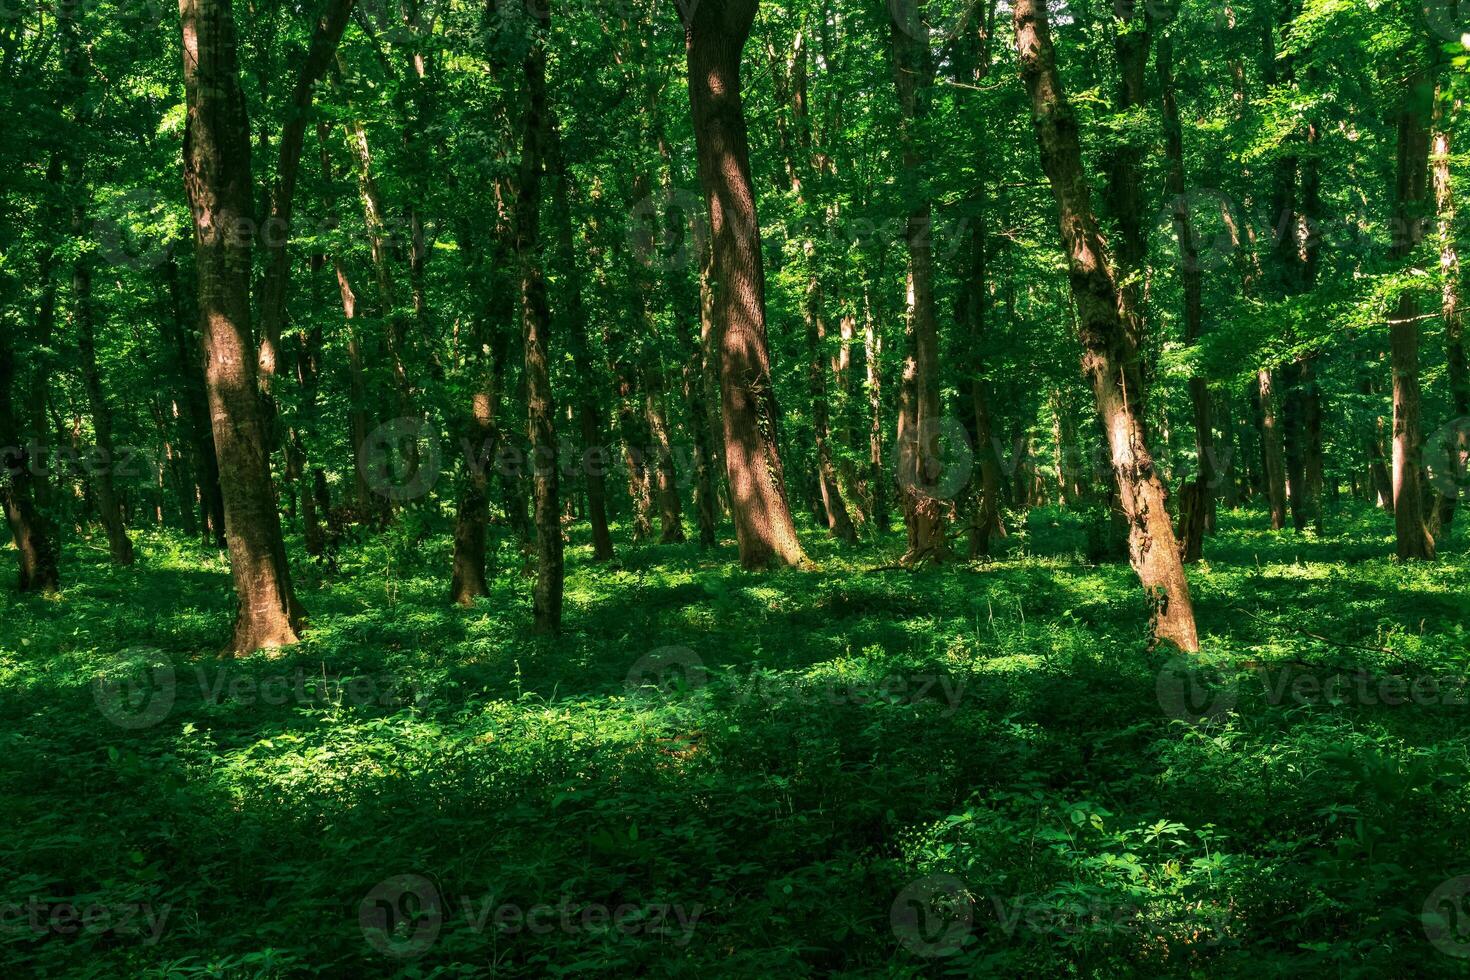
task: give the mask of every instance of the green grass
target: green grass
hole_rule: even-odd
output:
[[[566,634],[552,641],[529,638],[529,583],[520,554],[500,540],[493,596],[468,611],[446,605],[449,536],[419,533],[417,517],[345,555],[336,576],[302,561],[294,570],[312,625],[306,642],[282,657],[221,662],[233,601],[224,560],[172,535],[140,533],[138,566],[114,570],[95,545],[67,551],[65,594],[49,600],[0,591],[0,778],[8,828],[0,838],[0,966],[38,976],[1038,975],[1107,976],[1434,976],[1470,974],[1470,923],[1453,917],[1470,875],[1470,693],[1438,680],[1467,674],[1470,567],[1456,545],[1436,565],[1395,565],[1388,517],[1364,510],[1336,514],[1331,537],[1268,531],[1257,513],[1227,513],[1192,578],[1205,650],[1197,667],[1148,649],[1142,598],[1127,565],[1087,566],[1076,517],[1037,510],[996,561],[915,572],[888,570],[898,539],[847,551],[808,533],[818,571],[742,573],[730,547],[621,547],[617,566],[594,567],[580,526],[568,551]],[[373,926],[379,898],[414,918],[387,937],[362,924]],[[1426,901],[1449,919],[1434,943],[1425,929]],[[65,918],[66,907],[95,907],[87,928]]]

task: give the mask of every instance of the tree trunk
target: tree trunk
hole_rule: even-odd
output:
[[[653,456],[653,473],[661,528],[660,543],[681,543],[686,539],[682,523],[682,508],[673,461],[673,448],[664,400],[665,396],[664,371],[656,353],[649,353],[652,363],[644,366],[640,373],[644,397],[644,412],[651,440],[649,448]]]
[[[1441,316],[1444,326],[1449,392],[1454,418],[1443,442],[1433,448],[1444,456],[1436,465],[1445,467],[1447,478],[1440,480],[1439,521],[1446,537],[1452,528],[1460,488],[1465,488],[1467,472],[1470,468],[1470,378],[1463,335],[1464,316],[1460,298],[1460,269],[1457,246],[1456,209],[1450,171],[1451,136],[1449,120],[1443,119],[1438,98],[1435,111],[1440,115],[1433,140],[1433,181],[1438,223],[1440,270],[1443,283],[1441,291]]]
[[[756,0],[706,0],[680,10],[685,22],[690,100],[700,177],[711,219],[716,323],[726,467],[731,490],[733,515],[742,565],[750,570],[767,567],[774,562],[801,566],[806,560],[789,511],[784,473],[776,441],[777,406],[773,387],[765,319],[764,274],[749,159],[748,139],[740,93],[740,59],[756,10]]]
[[[564,574],[562,533],[560,524],[559,465],[554,401],[549,372],[549,341],[550,319],[546,287],[540,254],[540,215],[542,159],[546,128],[546,53],[541,39],[534,39],[524,61],[525,105],[521,166],[515,209],[515,248],[519,273],[534,509],[536,576],[533,597],[534,629],[540,633],[557,633],[561,627]],[[524,11],[544,32],[550,19],[547,8],[526,0]]]
[[[615,555],[608,525],[605,478],[607,453],[604,443],[602,413],[597,396],[598,386],[586,339],[587,321],[581,294],[582,279],[578,273],[570,206],[570,178],[561,142],[559,125],[554,112],[547,110],[547,176],[550,180],[553,218],[556,224],[556,253],[564,274],[563,321],[579,389],[576,413],[583,449],[581,468],[586,482],[589,523],[591,527],[595,562],[610,561]]]
[[[913,334],[913,410],[911,421],[913,465],[900,470],[900,483],[912,537],[905,561],[942,562],[949,554],[945,524],[950,505],[939,486],[942,473],[938,333],[934,289],[932,205],[922,187],[921,172],[923,161],[918,132],[926,124],[933,67],[921,0],[893,0],[891,31],[894,79],[901,111],[900,142],[902,148],[900,182],[911,202],[904,233],[909,256],[909,313]]]
[[[179,383],[178,390],[183,406],[184,428],[195,462],[194,471],[198,486],[201,527],[205,542],[219,548],[226,548],[223,497],[204,381],[201,343],[190,323],[175,257],[171,253],[162,266],[170,299],[170,314],[160,319],[171,349]]]
[[[78,256],[73,269],[73,316],[77,326],[79,359],[93,425],[99,465],[93,467],[90,477],[102,522],[108,538],[110,556],[116,565],[131,565],[134,560],[133,547],[126,530],[114,480],[117,456],[112,433],[112,413],[106,399],[96,355],[95,329],[92,300],[92,273],[89,256]],[[74,225],[80,234],[85,226],[80,208]]]
[[[868,509],[877,532],[885,535],[890,529],[887,484],[885,480],[882,435],[882,367],[881,363],[882,341],[877,320],[873,312],[871,295],[865,293],[864,312],[864,352],[869,421],[869,470],[868,474],[869,494]]]
[[[1393,490],[1397,557],[1401,560],[1415,559],[1434,560],[1436,547],[1425,523],[1421,452],[1423,444],[1420,427],[1420,390],[1418,370],[1419,306],[1416,294],[1407,289],[1401,293],[1395,311],[1388,322],[1393,385],[1393,419],[1392,440]],[[1424,237],[1424,213],[1428,198],[1429,110],[1432,91],[1428,72],[1422,69],[1410,76],[1398,120],[1398,155],[1393,228],[1395,240],[1391,255],[1399,261],[1407,260]]]
[[[304,616],[292,590],[271,477],[264,419],[255,379],[256,352],[250,329],[250,240],[245,231],[251,211],[250,147],[237,69],[234,25],[228,0],[181,0],[187,118],[184,152],[184,177],[194,217],[199,315],[206,356],[206,381],[223,494],[227,543],[239,607],[230,650],[238,654],[297,643]]]
[[[316,86],[331,64],[356,0],[324,0],[324,8],[316,22],[306,55],[299,70],[286,111],[281,137],[275,181],[270,191],[270,215],[261,237],[264,253],[260,306],[261,333],[258,360],[258,381],[267,394],[277,368],[280,340],[285,318],[285,304],[290,277],[288,251],[295,190],[306,129]]]
[[[1156,67],[1160,86],[1167,174],[1166,189],[1170,195],[1173,229],[1180,248],[1178,267],[1184,299],[1184,339],[1186,344],[1197,346],[1203,330],[1202,279],[1198,251],[1190,216],[1183,151],[1182,130],[1174,88],[1171,34],[1166,32],[1159,37],[1156,56]],[[1213,518],[1215,488],[1213,426],[1209,388],[1206,379],[1196,372],[1189,380],[1197,461],[1196,475],[1190,496],[1189,521],[1184,520],[1185,500],[1181,500],[1181,531],[1183,559],[1187,564],[1202,558],[1203,534]]]
[[[0,498],[19,557],[19,591],[59,592],[58,554],[54,529],[46,515],[35,503],[34,492],[33,459],[22,437],[22,428],[15,412],[16,366],[13,335],[8,330],[0,330]]]
[[[1257,385],[1260,403],[1260,424],[1265,493],[1269,504],[1272,528],[1279,530],[1286,526],[1286,466],[1279,400],[1276,391],[1276,374],[1270,368],[1260,368],[1257,374]]]
[[[1105,246],[1091,209],[1076,119],[1061,86],[1043,0],[1015,0],[1014,23],[1023,81],[1030,97],[1041,160],[1057,203],[1060,232],[1068,256],[1070,285],[1077,309],[1079,335],[1084,349],[1082,368],[1091,384],[1108,441],[1121,504],[1129,522],[1129,557],[1151,603],[1153,632],[1157,640],[1169,641],[1186,651],[1198,651],[1199,645],[1187,580],[1166,506],[1166,492],[1147,445],[1136,347],[1120,316],[1117,286],[1106,260]]]
[[[828,390],[826,380],[827,360],[825,356],[826,322],[822,309],[823,297],[819,280],[813,274],[808,283],[804,314],[809,359],[808,370],[809,389],[812,401],[812,420],[817,461],[817,476],[823,518],[831,535],[838,540],[847,543],[856,543],[856,534],[839,488],[832,452],[829,419]]]

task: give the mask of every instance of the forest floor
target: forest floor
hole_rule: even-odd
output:
[[[704,975],[1441,976],[1469,972],[1470,844],[1470,696],[1470,576],[1461,527],[1437,564],[1396,565],[1389,516],[1355,508],[1330,514],[1330,536],[1269,531],[1260,513],[1225,513],[1192,577],[1205,655],[1188,668],[1146,643],[1144,603],[1127,564],[1089,566],[1079,519],[1056,510],[1033,511],[996,560],[915,572],[889,568],[901,537],[846,550],[808,532],[817,571],[741,572],[732,546],[622,546],[616,565],[596,567],[581,535],[569,547],[565,635],[530,638],[529,583],[501,528],[493,596],[468,611],[446,604],[450,539],[407,520],[344,554],[335,574],[303,561],[294,569],[312,627],[306,642],[282,657],[219,661],[233,602],[224,557],[174,536],[141,533],[136,567],[110,568],[101,539],[70,548],[60,598],[16,598],[12,552],[0,557],[0,783],[8,830],[0,838],[0,963],[36,976],[375,976]]]

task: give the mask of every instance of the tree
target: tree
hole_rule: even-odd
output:
[[[183,179],[194,217],[199,320],[206,358],[206,383],[222,489],[226,537],[238,606],[230,649],[237,654],[295,644],[304,625],[304,614],[293,592],[271,477],[266,426],[255,375],[256,353],[250,327],[251,209],[250,147],[238,74],[234,23],[229,0],[181,0],[186,118]]]
[[[784,471],[775,438],[777,411],[765,317],[765,282],[745,120],[741,99],[740,59],[756,12],[757,0],[681,0],[680,10],[685,26],[690,99],[700,179],[710,214],[716,341],[718,351],[725,459],[741,565],[753,570],[776,562],[799,566],[806,561],[788,506]]]
[[[1188,584],[1166,506],[1166,493],[1147,443],[1136,346],[1120,316],[1117,285],[1106,259],[1106,248],[1091,209],[1089,189],[1083,169],[1078,124],[1060,82],[1044,0],[1016,0],[1014,24],[1022,78],[1030,98],[1042,166],[1055,198],[1061,237],[1067,253],[1070,288],[1076,307],[1084,373],[1091,385],[1108,442],[1119,496],[1129,523],[1129,557],[1152,606],[1154,636],[1187,651],[1198,651],[1199,645]]]

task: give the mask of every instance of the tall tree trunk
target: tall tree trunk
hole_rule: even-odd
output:
[[[682,521],[682,508],[673,460],[673,449],[665,402],[665,374],[657,354],[649,354],[650,363],[645,365],[640,372],[644,397],[644,412],[649,430],[656,495],[660,520],[660,543],[683,543],[685,536]]]
[[[223,494],[227,544],[239,607],[231,647],[235,654],[295,644],[303,625],[303,613],[293,594],[271,477],[264,419],[255,376],[256,352],[250,329],[250,238],[243,232],[251,213],[250,146],[236,59],[235,31],[228,0],[180,0],[187,112],[184,153],[184,177],[194,217],[199,315],[206,356],[206,381]]]
[[[550,313],[540,251],[540,202],[547,105],[544,33],[548,28],[548,7],[526,0],[524,11],[541,36],[533,37],[523,65],[526,103],[523,130],[522,156],[515,211],[515,248],[519,274],[534,506],[536,580],[533,592],[534,629],[541,633],[557,633],[561,626],[564,578],[563,541],[560,523],[559,464],[554,401],[549,372]]]
[[[806,560],[789,511],[784,473],[776,441],[777,406],[772,380],[765,319],[764,273],[750,167],[747,133],[740,93],[740,59],[756,10],[756,0],[706,0],[680,9],[685,21],[690,100],[700,176],[711,218],[713,267],[716,284],[715,307],[725,453],[737,542],[743,567],[761,569],[775,562],[801,566]]]
[[[1202,280],[1198,251],[1190,217],[1183,152],[1182,131],[1174,88],[1171,33],[1166,32],[1157,41],[1156,68],[1160,86],[1167,174],[1166,189],[1170,195],[1173,227],[1180,249],[1178,268],[1184,299],[1184,341],[1197,347],[1203,329]],[[1189,380],[1193,417],[1197,465],[1195,480],[1182,489],[1180,511],[1183,559],[1186,563],[1202,558],[1203,534],[1213,516],[1215,488],[1213,430],[1209,387],[1205,378],[1196,371]]]
[[[264,254],[260,301],[261,336],[258,358],[258,379],[263,391],[268,392],[277,367],[281,334],[285,318],[285,304],[290,277],[288,251],[295,190],[306,129],[316,87],[331,63],[357,0],[324,0],[324,6],[316,22],[307,52],[298,72],[286,110],[274,183],[270,189],[270,215],[261,238]]]
[[[1140,171],[1142,151],[1130,131],[1106,154],[1104,165],[1106,180],[1104,199],[1106,209],[1119,229],[1114,255],[1121,318],[1140,357],[1143,350],[1142,282],[1145,272],[1147,240],[1143,225],[1143,184]],[[1130,0],[1114,0],[1113,46],[1118,73],[1113,110],[1120,115],[1141,111],[1146,101],[1147,60],[1152,40],[1148,4]],[[1140,378],[1145,384],[1149,380],[1145,368],[1140,366]]]
[[[82,255],[76,259],[73,269],[73,317],[76,323],[79,359],[92,420],[96,447],[100,458],[90,475],[102,522],[108,538],[110,556],[116,565],[131,565],[134,560],[133,547],[126,530],[114,480],[117,456],[113,438],[111,409],[107,402],[97,361],[90,256]],[[85,223],[79,206],[74,227],[83,234]]]
[[[1425,523],[1421,455],[1423,443],[1420,426],[1420,390],[1418,370],[1419,308],[1417,296],[1407,288],[1401,293],[1395,311],[1388,322],[1393,385],[1393,494],[1397,557],[1401,560],[1415,559],[1434,560],[1436,547]],[[1398,157],[1393,219],[1394,243],[1391,256],[1403,262],[1411,255],[1424,237],[1424,213],[1428,199],[1429,116],[1432,88],[1428,70],[1420,69],[1409,77],[1398,121]]]
[[[824,348],[827,330],[820,281],[814,276],[809,280],[804,312],[809,361],[808,366],[809,389],[812,401],[812,420],[817,461],[817,476],[824,520],[832,537],[847,543],[856,543],[856,534],[839,488],[832,452],[829,419],[828,389],[826,381],[827,361]]]
[[[1459,489],[1466,485],[1466,475],[1470,468],[1470,378],[1463,335],[1464,317],[1460,295],[1460,264],[1458,258],[1456,208],[1450,170],[1451,138],[1451,121],[1445,118],[1438,98],[1436,104],[1437,123],[1432,146],[1433,180],[1438,226],[1441,277],[1441,316],[1444,326],[1448,380],[1453,417],[1444,443],[1433,448],[1445,457],[1435,465],[1445,467],[1446,479],[1440,481],[1439,521],[1445,535],[1449,534],[1455,515]]]
[[[15,341],[9,329],[0,331],[0,499],[19,558],[18,590],[51,593],[59,591],[58,553],[54,529],[46,515],[35,503],[34,492],[33,459],[22,437],[22,428],[15,412],[15,397],[17,393]]]
[[[169,297],[170,312],[160,320],[168,342],[179,381],[178,396],[182,402],[185,434],[194,458],[194,470],[198,488],[202,530],[205,542],[219,548],[226,548],[222,491],[205,387],[201,344],[191,324],[175,257],[171,253],[162,266]]]
[[[872,308],[871,292],[865,292],[864,311],[864,350],[869,422],[868,480],[870,495],[868,505],[875,527],[880,534],[886,534],[890,528],[887,484],[885,479],[882,434],[882,340],[877,318]]]
[[[603,415],[597,395],[599,388],[587,342],[587,320],[581,293],[582,279],[578,273],[570,204],[570,178],[560,136],[560,129],[554,112],[547,110],[547,176],[551,184],[552,215],[556,225],[556,254],[565,278],[562,322],[578,383],[579,395],[576,405],[576,416],[583,445],[581,468],[586,482],[589,524],[591,528],[595,561],[612,561],[614,550],[607,519],[606,488],[607,448],[604,444]]]
[[[911,537],[907,561],[943,561],[949,554],[945,524],[950,502],[943,498],[939,483],[942,472],[938,335],[934,282],[932,207],[921,180],[923,158],[918,135],[927,120],[933,69],[922,0],[893,0],[891,30],[894,78],[901,111],[900,142],[902,148],[900,182],[911,201],[904,233],[909,256],[909,317],[912,325],[913,353],[912,467],[900,469],[900,481]]]
[[[1166,506],[1166,492],[1147,445],[1136,346],[1120,316],[1117,286],[1106,260],[1105,246],[1091,209],[1076,119],[1061,86],[1043,0],[1015,0],[1014,23],[1023,81],[1030,97],[1041,160],[1057,203],[1060,233],[1067,252],[1071,290],[1077,307],[1078,328],[1083,348],[1082,368],[1091,384],[1111,451],[1112,465],[1123,510],[1129,520],[1129,559],[1140,579],[1151,604],[1154,636],[1188,651],[1198,651],[1199,645],[1188,584]]]

